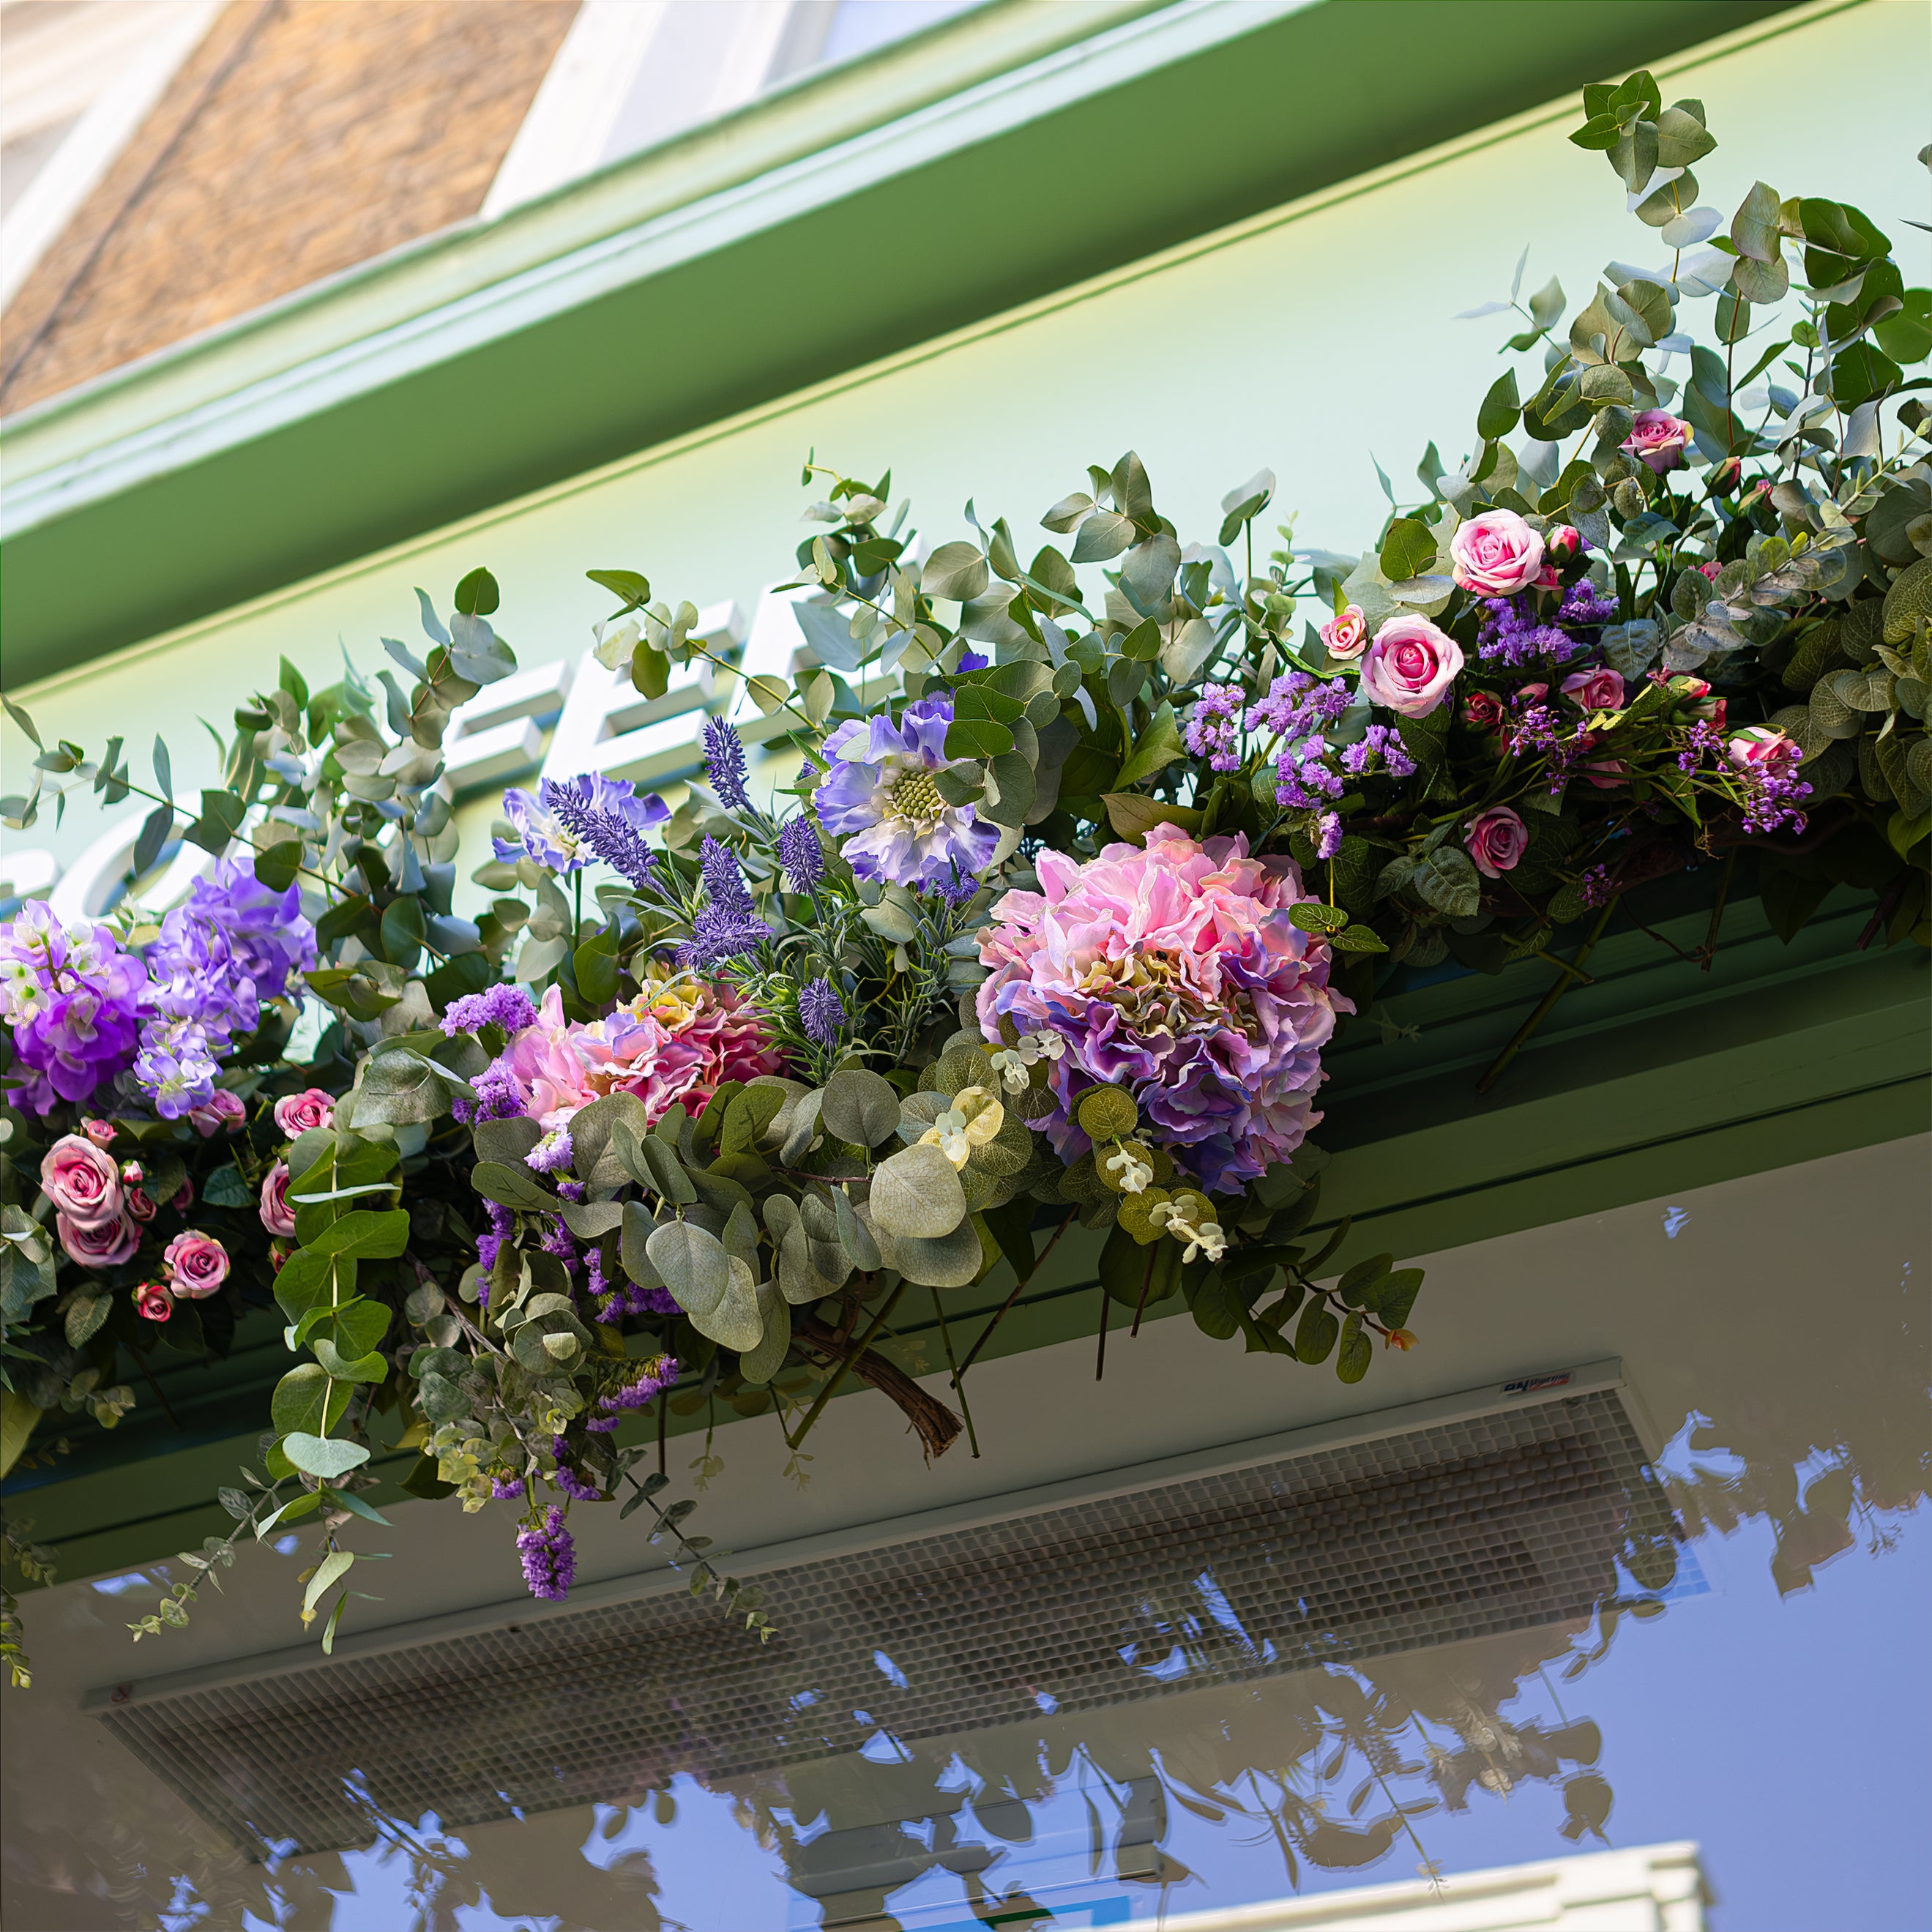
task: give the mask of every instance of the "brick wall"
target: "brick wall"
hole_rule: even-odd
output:
[[[7,308],[0,340],[0,411],[10,412],[476,213],[577,8],[577,0],[232,0],[129,146]]]

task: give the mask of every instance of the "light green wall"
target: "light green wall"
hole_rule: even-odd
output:
[[[1652,232],[1618,209],[1616,184],[1601,158],[1568,144],[1576,109],[1568,103],[1240,226],[1001,318],[22,692],[42,728],[97,747],[113,730],[138,747],[164,731],[184,782],[202,782],[213,761],[198,716],[225,723],[227,708],[287,653],[312,679],[331,676],[341,641],[365,668],[382,662],[376,638],[414,632],[414,584],[446,600],[458,574],[486,562],[503,584],[502,626],[526,664],[581,652],[605,601],[581,572],[601,565],[643,568],[664,595],[746,604],[785,570],[800,532],[798,466],[807,448],[860,473],[891,465],[934,542],[960,533],[964,499],[1032,534],[1040,510],[1081,481],[1083,464],[1138,448],[1183,534],[1211,536],[1221,494],[1268,464],[1304,540],[1342,549],[1368,542],[1384,512],[1370,453],[1401,483],[1432,436],[1453,461],[1497,363],[1505,318],[1456,322],[1456,312],[1502,294],[1527,241],[1526,290],[1556,272],[1577,298],[1606,260],[1648,260]],[[1865,4],[1790,16],[1664,69],[1666,92],[1702,97],[1720,148],[1699,171],[1704,199],[1728,209],[1759,174],[1778,188],[1852,200],[1894,236],[1912,281],[1925,279],[1932,242],[1900,220],[1925,212],[1927,178],[1912,155],[1925,137],[1928,10],[1917,0],[1866,0]],[[86,805],[21,838],[70,857],[103,821]],[[4,726],[9,789],[24,781],[24,740]],[[773,290],[772,328],[784,327],[782,291]]]

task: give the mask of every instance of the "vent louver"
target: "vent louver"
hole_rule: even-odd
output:
[[[979,1520],[836,1553],[755,1565],[778,1634],[760,1648],[709,1604],[647,1578],[628,1596],[538,1616],[505,1609],[493,1626],[440,1634],[380,1634],[362,1654],[154,1683],[96,1698],[100,1720],[175,1790],[250,1852],[268,1841],[318,1852],[366,1841],[369,1810],[459,1827],[550,1806],[635,1801],[682,1769],[726,1777],[855,1750],[876,1728],[913,1740],[1160,1696],[1175,1690],[1375,1657],[1585,1617],[1618,1585],[1619,1557],[1646,1550],[1650,1581],[1672,1525],[1615,1382],[1577,1392],[1582,1370],[1548,1394],[1416,1406],[1412,1425],[1376,1433],[1300,1431],[1309,1446],[1254,1459],[1247,1452],[1139,1486],[982,1506]]]

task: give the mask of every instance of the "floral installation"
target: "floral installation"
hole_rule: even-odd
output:
[[[32,794],[0,801],[5,823],[32,824],[45,784],[154,801],[117,908],[68,926],[30,901],[0,927],[5,1082],[0,1354],[13,1454],[40,1415],[86,1408],[109,1425],[135,1400],[122,1370],[158,1346],[221,1352],[249,1310],[272,1310],[293,1362],[272,1400],[263,1468],[223,1498],[238,1526],[188,1560],[211,1578],[245,1540],[310,1516],[320,1528],[302,1613],[331,1641],[350,1599],[374,1451],[416,1450],[408,1492],[515,1508],[514,1552],[535,1594],[563,1596],[576,1570],[570,1513],[617,1500],[760,1633],[757,1595],[720,1571],[664,1492],[666,1412],[777,1414],[794,1460],[830,1399],[855,1382],[896,1403],[928,1458],[971,1431],[967,1372],[1070,1226],[1094,1237],[1101,1310],[1185,1309],[1205,1334],[1358,1380],[1381,1342],[1406,1351],[1421,1273],[1384,1254],[1331,1269],[1348,1230],[1318,1218],[1324,1049],[1402,972],[1560,970],[1535,1024],[1633,891],[1686,868],[1717,868],[1716,913],[1751,886],[1786,940],[1835,884],[1876,895],[1862,944],[1926,940],[1932,784],[1932,467],[1914,365],[1932,352],[1927,292],[1904,288],[1887,238],[1855,208],[1752,187],[1720,244],[1690,168],[1715,146],[1695,101],[1670,107],[1646,74],[1587,92],[1580,144],[1604,151],[1666,262],[1611,270],[1570,320],[1560,286],[1489,306],[1522,321],[1506,349],[1541,358],[1526,400],[1512,370],[1489,389],[1459,469],[1430,453],[1370,549],[1346,556],[1256,537],[1276,487],[1266,471],[1228,494],[1213,542],[1184,542],[1131,452],[1048,509],[1030,560],[1004,518],[922,554],[892,489],[808,463],[802,670],[744,685],[790,776],[774,792],[721,718],[702,724],[703,777],[676,806],[599,772],[508,790],[472,917],[454,911],[456,845],[440,749],[451,712],[514,666],[486,571],[464,578],[446,618],[423,596],[424,653],[386,640],[394,672],[313,690],[292,666],[238,710],[219,784],[178,806],[164,746],[136,784],[121,748],[43,748]],[[590,572],[620,604],[597,647],[648,699],[696,659],[728,690],[737,672],[634,571]],[[900,1310],[938,1324],[957,1412],[880,1348]],[[159,919],[139,898],[172,838],[209,853],[208,873]],[[1012,1286],[968,1346],[956,1348],[946,1301],[1006,1269]],[[188,1582],[136,1633],[187,1620]]]

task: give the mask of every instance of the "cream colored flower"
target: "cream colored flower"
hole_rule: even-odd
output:
[[[933,1124],[920,1138],[920,1144],[938,1145],[956,1169],[964,1169],[974,1148],[987,1144],[996,1137],[1004,1124],[1004,1105],[984,1087],[976,1085],[964,1089],[955,1097],[951,1108],[938,1116]]]
[[[1151,1166],[1138,1157],[1137,1150],[1131,1146],[1124,1145],[1104,1163],[1108,1172],[1120,1174],[1121,1192],[1136,1196],[1143,1192],[1153,1180],[1154,1171]]]

